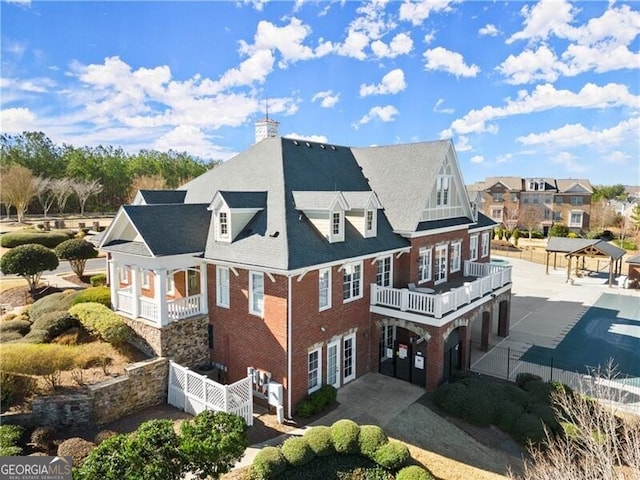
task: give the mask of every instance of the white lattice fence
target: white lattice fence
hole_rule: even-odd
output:
[[[253,423],[253,404],[252,381],[251,376],[229,385],[223,385],[171,361],[170,363],[168,393],[168,403],[186,412],[194,415],[206,410],[222,411],[242,416],[250,427]]]

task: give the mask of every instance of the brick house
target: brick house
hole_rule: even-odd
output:
[[[515,177],[488,177],[484,181],[475,183],[467,187],[471,197],[478,198],[480,211],[493,220],[511,229],[518,225],[522,227],[526,221],[524,217],[533,215],[535,219],[535,229],[539,230],[546,236],[553,223],[561,223],[567,226],[570,231],[580,234],[589,230],[591,210],[591,198],[594,190],[588,179],[529,178]]]
[[[455,370],[468,368],[472,337],[486,349],[493,334],[508,336],[511,292],[511,267],[490,264],[490,233],[495,223],[472,209],[451,141],[440,141],[367,148],[353,148],[270,136],[175,191],[140,191],[132,205],[122,206],[98,247],[107,252],[113,307],[144,340],[143,348],[189,366],[211,362],[218,370],[222,381],[233,382],[254,371],[256,396],[263,395],[269,381],[283,384],[285,416],[292,417],[297,403],[326,383],[339,387],[368,372],[379,371],[433,390]]]

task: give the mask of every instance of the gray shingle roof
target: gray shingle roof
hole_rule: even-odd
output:
[[[300,210],[328,210],[332,206],[339,194],[339,192],[333,191],[293,191],[292,194],[294,201],[295,207]]]
[[[129,217],[146,244],[153,256],[161,256],[203,252],[206,243],[207,233],[209,227],[211,213],[207,210],[208,204],[174,204],[152,205],[129,205],[123,207],[125,214]]]
[[[566,254],[577,252],[588,247],[592,247],[595,248],[607,256],[617,259],[621,258],[626,252],[622,249],[605,241],[597,239],[578,239],[562,237],[550,237],[545,251],[551,252],[568,253]]]
[[[147,204],[170,204],[183,203],[185,196],[186,192],[178,190],[140,190],[141,195]]]
[[[556,179],[556,183],[558,188],[558,192],[561,193],[565,192],[575,185],[580,185],[586,189],[588,193],[593,193],[593,187],[588,179]]]
[[[260,192],[252,191],[219,191],[220,194],[228,206],[232,209],[236,208],[241,209],[243,208],[252,209],[266,208],[267,192],[265,191]]]
[[[632,257],[631,257],[626,260],[626,263],[635,264],[640,264],[640,255],[636,255]]]
[[[144,243],[135,241],[119,240],[115,240],[103,246],[103,250],[104,249],[111,252],[124,253],[138,256],[151,257],[151,253]]]

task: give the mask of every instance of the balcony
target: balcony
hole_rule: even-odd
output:
[[[140,318],[148,321],[155,326],[160,327],[169,323],[191,317],[196,315],[208,313],[202,307],[202,300],[200,294],[190,296],[183,298],[170,299],[165,301],[167,310],[166,315],[166,319],[163,323],[161,312],[163,308],[155,298],[141,297],[135,298],[130,289],[122,289],[117,292],[117,312],[125,314],[126,316]]]
[[[403,288],[381,287],[375,284],[371,284],[371,295],[370,312],[379,314],[391,316],[434,326],[441,326],[450,321],[450,313],[455,312],[461,314],[490,300],[495,295],[503,292],[507,286],[511,284],[511,266],[493,265],[489,263],[481,263],[465,261],[464,268],[464,276],[466,281],[460,286],[446,285],[448,289],[432,293],[424,293]]]

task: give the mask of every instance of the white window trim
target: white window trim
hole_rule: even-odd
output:
[[[432,278],[433,255],[432,248],[428,248],[422,247],[419,252],[418,269],[418,283],[421,284],[430,281]],[[428,259],[428,261],[421,270],[421,267],[423,264],[422,258]],[[428,275],[424,278],[419,275],[421,271]]]
[[[478,259],[478,235],[473,235],[469,237],[470,241],[469,254],[469,259],[470,261],[474,261]]]
[[[377,217],[375,209],[367,209],[364,211],[365,233],[365,237],[369,238],[370,237],[375,237],[377,233]],[[371,216],[370,227],[369,229],[369,216]]]
[[[437,245],[435,249],[436,252],[433,263],[434,273],[433,277],[434,279],[434,284],[437,285],[445,282],[449,279],[447,273],[449,268],[448,261],[448,243],[443,245]],[[440,266],[445,268],[440,268],[440,272],[435,270],[438,265],[439,252],[444,252],[444,258]],[[438,279],[439,273],[444,276]]]
[[[169,295],[175,295],[175,280],[174,275],[176,271],[172,270],[167,272],[166,281],[166,294]]]
[[[462,245],[460,241],[455,241],[457,242],[452,242],[451,247],[450,261],[451,261],[450,269],[451,273],[460,271],[461,267],[461,247]],[[454,256],[454,251],[456,253]],[[454,265],[454,261],[456,262]]]
[[[344,241],[345,221],[345,216],[343,211],[339,210],[331,210],[329,214],[329,240],[331,243],[335,242]],[[334,216],[338,214],[338,233],[334,233]]]
[[[489,232],[483,232],[481,238],[481,255],[483,258],[488,256],[489,254],[489,247],[490,241]]]
[[[316,353],[318,354],[316,374],[317,382],[315,386],[311,386],[308,382],[308,392],[309,394],[316,391],[320,389],[322,385],[322,347],[315,349],[308,352],[307,366],[308,374],[308,381],[309,383],[311,370],[309,369],[310,365],[310,358],[312,354]]]
[[[141,270],[140,268],[140,280],[141,288],[145,289],[149,289],[150,287],[149,277],[150,275],[150,270],[142,268]]]
[[[356,348],[357,346],[355,333],[352,333],[343,337],[342,342],[342,353],[343,357],[342,365],[343,385],[355,379],[356,378],[357,356]],[[350,339],[352,340],[352,373],[348,376],[344,375],[344,370],[346,362],[344,362],[344,354],[345,350],[344,346],[345,342]]]
[[[378,271],[377,269],[376,276],[376,282],[379,286],[388,287],[392,287],[393,283],[393,255],[388,255],[377,259],[377,265],[375,266],[379,269],[381,265],[384,265],[384,262],[388,260],[389,264],[389,280],[388,285],[384,285],[384,284],[378,283]],[[384,269],[382,277],[384,283]]]
[[[327,353],[326,357],[327,373],[327,384],[334,386],[335,388],[339,388],[341,384],[341,347],[341,343],[340,339],[327,343]],[[336,378],[336,382],[332,384],[328,382],[330,382],[330,357],[329,353],[332,347],[336,347],[336,370],[335,374]]]
[[[570,213],[569,218],[569,222],[568,226],[573,228],[582,227],[584,220],[583,216],[584,212],[581,210],[571,210]],[[575,215],[579,215],[580,217],[580,222],[573,222],[571,218]]]
[[[229,210],[225,208],[221,208],[221,209],[217,211],[215,216],[216,222],[216,234],[217,240],[226,242],[230,242],[231,238],[231,216]],[[222,224],[221,217],[223,214],[225,215],[226,233],[222,233]]]
[[[318,292],[318,299],[319,311],[322,311],[330,309],[332,305],[332,268],[319,269]],[[322,280],[323,274],[327,274],[327,304],[322,306],[321,302]]]
[[[131,267],[128,265],[121,265],[118,269],[119,281],[120,283],[129,285],[130,283],[131,285],[130,277]]]
[[[343,267],[343,303],[347,303],[363,298],[363,261],[348,264]],[[357,267],[359,267],[360,275],[359,282],[358,295],[344,298],[344,276],[347,274],[353,276],[353,270]],[[350,296],[353,291],[353,279],[350,283],[351,285],[350,290]],[[349,271],[351,273],[346,273]]]
[[[249,271],[249,313],[258,316],[262,318],[264,315],[264,274],[261,272]],[[254,303],[254,297],[256,293],[254,285],[254,277],[261,277],[262,281],[262,294],[261,311],[255,310],[253,307]]]
[[[230,283],[229,268],[227,267],[216,265],[216,305],[225,308],[230,308]],[[226,272],[226,286],[221,280],[221,272]],[[221,299],[224,297],[222,287],[226,287],[226,297],[227,301],[226,303]]]

